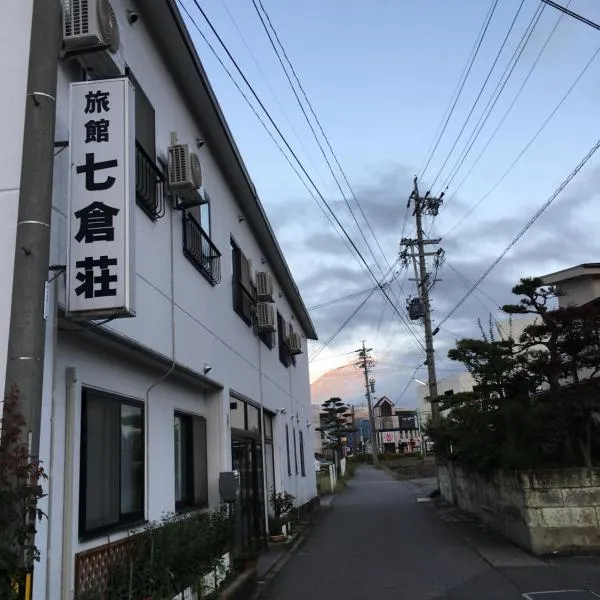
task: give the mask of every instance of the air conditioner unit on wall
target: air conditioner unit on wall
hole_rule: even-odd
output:
[[[267,272],[256,272],[256,280],[257,300],[265,302],[274,302],[273,295],[273,287],[271,274]]]
[[[123,76],[125,72],[125,63],[121,47],[118,22],[109,0],[63,0],[63,40],[66,56],[75,58],[92,78],[106,78]]]
[[[258,302],[256,305],[256,311],[257,327],[260,332],[270,332],[275,331],[275,313],[273,305],[265,302]]]
[[[302,339],[300,334],[296,332],[292,332],[287,338],[287,342],[288,348],[291,354],[295,355],[303,353],[302,344]]]
[[[200,205],[206,203],[206,200],[200,189],[202,185],[203,177],[202,168],[198,155],[190,150],[188,144],[173,144],[169,147],[168,154],[168,179],[169,189],[180,197],[180,208],[187,208]]]

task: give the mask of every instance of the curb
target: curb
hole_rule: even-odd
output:
[[[338,494],[335,494],[328,506],[321,508],[318,515],[315,518],[305,529],[291,545],[264,575],[262,579],[258,581],[256,591],[251,597],[252,600],[259,600],[268,590],[273,580],[279,573],[300,547],[307,539],[314,528],[326,514],[330,511],[335,500]]]

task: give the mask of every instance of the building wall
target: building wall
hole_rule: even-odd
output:
[[[438,380],[438,393],[440,396],[451,390],[455,393],[470,391],[473,389],[473,379],[469,372],[460,373]],[[428,386],[415,382],[419,408],[421,416],[425,419],[431,414],[431,405],[427,398],[429,394],[429,390]]]
[[[571,305],[579,306],[587,303],[600,297],[600,276],[593,276],[591,275],[565,281],[558,284],[560,294],[558,298],[558,303],[561,308],[565,308]]]
[[[176,408],[207,417],[209,497],[211,506],[218,504],[218,473],[232,469],[229,411],[230,394],[235,392],[274,413],[275,482],[278,489],[294,493],[300,506],[317,495],[313,456],[314,440],[305,335],[278,281],[274,280],[276,308],[303,338],[304,353],[296,356],[296,365],[286,368],[280,361],[277,345],[270,351],[233,310],[230,238],[234,239],[256,270],[270,270],[269,261],[243,215],[244,209],[235,198],[208,143],[198,151],[203,168],[205,188],[211,198],[211,239],[221,253],[222,283],[212,287],[183,255],[182,215],[168,203],[165,216],[154,222],[135,206],[136,317],[94,326],[115,334],[156,356],[156,362],[82,330],[65,332],[65,321],[49,318],[46,324],[46,357],[40,457],[50,475],[47,497],[40,504],[50,517],[40,525],[38,541],[43,557],[35,573],[35,600],[71,597],[73,582],[73,556],[79,551],[108,542],[107,536],[80,543],[78,536],[79,460],[82,386],[90,386],[146,401],[146,395],[153,384],[146,407],[147,456],[146,517],[149,521],[174,510],[173,412]],[[3,203],[0,270],[4,283],[0,292],[0,309],[5,318],[0,327],[0,378],[4,378],[10,306],[28,52],[32,0],[9,0],[9,18],[0,23],[0,74],[11,83],[0,96],[0,130],[5,143],[1,144],[0,199]],[[111,0],[119,21],[126,61],[155,109],[157,159],[166,160],[171,131],[176,131],[180,142],[193,145],[204,136],[190,109],[191,102],[182,96],[142,19],[133,26],[126,24],[125,11],[135,5],[128,0]],[[55,159],[50,264],[66,265],[68,236],[69,149],[58,153]],[[81,71],[74,61],[61,61],[58,74],[56,140],[68,140],[69,84],[81,79]],[[50,315],[65,304],[65,277],[56,278],[50,293]],[[163,381],[171,361],[192,373],[188,378],[172,374]],[[289,425],[292,474],[287,473],[285,425]],[[300,431],[304,437],[305,477],[300,473]],[[297,432],[298,474],[294,463],[293,432]],[[111,542],[128,533],[124,531],[110,534]],[[204,376],[205,365],[212,367],[208,377]]]
[[[0,144],[0,204],[2,208],[2,217],[0,225],[0,279],[3,283],[0,289],[0,315],[11,315],[12,280],[14,265],[14,252],[20,181],[24,119],[26,102],[29,49],[33,0],[9,0],[3,3],[3,13],[11,17],[0,19],[0,74],[5,84],[0,95],[0,130],[2,137]],[[8,327],[3,325],[0,329],[0,384],[4,390],[8,335]]]

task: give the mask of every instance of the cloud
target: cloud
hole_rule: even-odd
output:
[[[510,290],[522,276],[536,276],[584,262],[596,261],[600,252],[600,239],[596,234],[600,180],[600,169],[595,169],[572,184],[535,223],[446,323],[435,337],[436,361],[439,379],[462,369],[446,357],[458,337],[480,337],[478,318],[487,329],[490,313],[495,320],[507,318],[498,307],[515,300]],[[323,374],[312,383],[313,403],[335,395],[355,404],[364,403],[364,382],[361,371],[343,366],[350,358],[324,359],[355,349],[363,338],[374,348],[373,356],[379,362],[372,375],[377,381],[377,395],[387,395],[400,405],[414,406],[416,402],[415,383],[411,378],[416,366],[421,367],[416,376],[423,380],[427,377],[422,349],[382,298],[381,292],[377,291],[366,301],[366,294],[311,311],[321,340],[312,346],[312,352],[331,336],[364,300],[363,307],[310,368]],[[355,261],[319,212],[306,202],[298,214],[283,206],[275,209],[281,230],[277,232],[292,266],[301,262],[303,266],[299,283],[307,306],[313,306],[375,285]],[[494,218],[481,218],[484,206],[442,242],[449,265],[460,272],[462,279],[447,265],[440,270],[439,280],[432,292],[434,326],[442,320],[520,230],[535,211],[535,207]],[[396,165],[355,190],[388,261],[394,262],[406,210],[406,191],[412,187],[412,175]],[[454,223],[470,207],[458,197],[443,212],[438,221]],[[396,281],[390,291],[400,312],[405,315],[405,298],[415,292],[414,283],[406,282],[402,293]],[[362,240],[351,221],[344,203],[338,200],[331,204],[359,246]],[[423,339],[422,326],[412,323],[417,338]],[[378,253],[370,232],[364,229],[374,251]],[[335,366],[323,369],[330,362]]]

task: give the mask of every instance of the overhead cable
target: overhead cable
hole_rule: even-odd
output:
[[[536,132],[501,176],[481,198],[444,234],[442,239],[447,237],[455,231],[497,188],[504,180],[543,131],[554,116],[569,96],[596,58],[600,52],[600,46],[595,51],[582,70],[577,76],[567,91],[553,109]]]
[[[474,283],[467,292],[455,306],[438,324],[438,328],[442,326],[458,309],[480,284],[499,263],[543,213],[569,184],[592,157],[600,147],[600,138],[592,147],[585,156],[549,198],[538,210],[507,246],[499,256]]]
[[[516,94],[494,130],[481,150],[466,174],[460,182],[458,186],[453,189],[451,197],[447,200],[446,205],[454,199],[475,168],[511,112],[532,75],[565,14],[560,13],[552,29],[546,39],[529,71]],[[455,171],[450,180],[444,183],[444,187],[449,187],[459,171],[462,164],[462,162]],[[519,54],[520,57],[525,46],[523,46]],[[573,1],[569,0],[567,7]],[[512,68],[514,68],[515,62]]]
[[[538,24],[542,15],[545,6],[541,5],[533,16],[530,22],[497,84],[462,151],[456,160],[441,188],[445,190],[450,186],[466,159],[493,111],[532,36],[534,31]]]
[[[452,155],[475,110],[492,74],[508,40],[524,4],[525,0],[521,0],[521,2],[499,49],[480,89],[463,124],[442,165],[438,171],[433,181],[428,189],[433,189],[436,183],[443,171],[448,161]]]
[[[471,54],[466,71],[463,72],[462,80],[459,85],[458,92],[454,98],[450,110],[445,118],[442,118],[443,124],[431,151],[427,153],[424,166],[419,169],[418,179],[423,179],[424,176],[445,132],[462,92],[478,54],[487,31],[495,11],[498,4],[498,0],[493,0],[487,14],[482,28],[476,41],[474,50]]]

